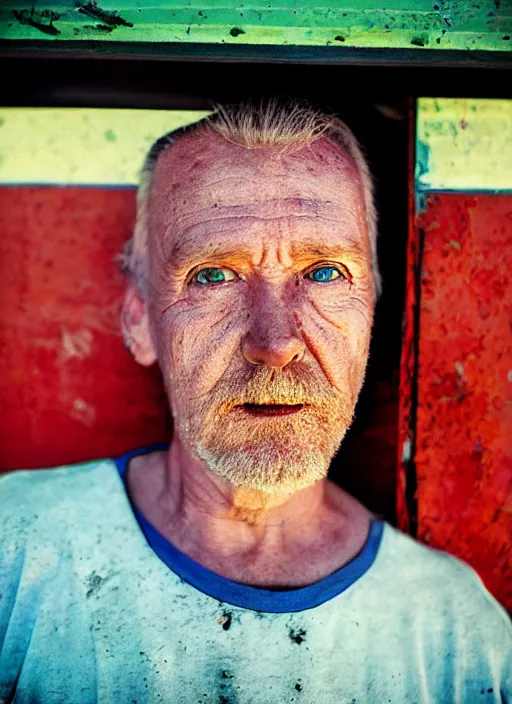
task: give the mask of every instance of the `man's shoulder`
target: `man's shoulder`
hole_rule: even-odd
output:
[[[424,588],[435,594],[458,591],[462,588],[466,590],[480,590],[483,585],[482,581],[475,569],[462,559],[447,551],[428,545],[387,523],[384,535],[383,544],[384,552],[383,556],[387,570],[392,571],[403,584],[411,589],[415,587],[420,591]]]
[[[115,465],[111,459],[102,459],[93,461],[42,469],[15,470],[0,474],[0,513],[5,531],[10,526],[13,531],[21,530],[24,534],[37,522],[39,527],[49,519],[53,524],[60,519],[64,519],[76,511],[87,512],[91,507],[104,506],[105,497],[120,483]]]
[[[462,621],[476,628],[479,623],[484,628],[498,628],[508,639],[512,638],[512,626],[509,616],[503,607],[488,590],[478,572],[466,561],[442,549],[431,547],[404,533],[387,523],[382,547],[383,573],[392,576],[397,599],[407,599],[411,607],[411,612],[422,613],[428,618],[434,621],[439,618],[448,623],[453,620]]]
[[[58,499],[62,496],[72,494],[81,490],[86,486],[90,487],[100,475],[110,473],[115,466],[113,460],[109,458],[39,469],[17,469],[0,474],[0,501],[4,502],[14,499],[24,502],[30,500],[38,501],[41,497]]]

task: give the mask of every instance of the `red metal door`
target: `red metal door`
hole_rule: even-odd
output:
[[[473,565],[488,588],[508,609],[512,611],[512,573],[510,557],[512,494],[512,101],[420,99],[417,107],[415,165],[415,179],[411,187],[411,225],[408,256],[407,294],[401,376],[399,489],[398,494],[398,525],[429,545],[449,551]]]

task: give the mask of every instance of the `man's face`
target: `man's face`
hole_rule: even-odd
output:
[[[152,335],[168,392],[176,430],[183,444],[212,471],[237,486],[268,491],[302,489],[327,475],[328,466],[352,420],[354,407],[364,378],[374,306],[373,281],[361,186],[351,160],[327,138],[294,153],[280,155],[275,148],[249,150],[232,144],[212,132],[185,136],[162,155],[155,170],[149,206],[149,310]]]

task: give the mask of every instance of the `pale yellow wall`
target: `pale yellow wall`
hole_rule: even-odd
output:
[[[39,184],[67,184],[131,186],[138,184],[138,175],[146,153],[156,139],[169,131],[197,121],[209,113],[204,111],[182,111],[76,108],[0,108],[0,183]]]
[[[451,99],[419,98],[418,103],[416,156],[416,181],[418,190],[512,190],[512,100],[464,99]]]

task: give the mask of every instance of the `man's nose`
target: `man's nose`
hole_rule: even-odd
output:
[[[252,364],[261,365],[277,368],[282,368],[303,358],[305,350],[305,345],[296,326],[291,319],[291,313],[277,303],[277,306],[265,306],[256,312],[249,330],[242,340],[242,352],[247,361]]]
[[[295,337],[290,337],[286,339],[276,340],[270,343],[260,342],[253,339],[248,334],[243,341],[242,346],[242,352],[247,361],[253,364],[260,365],[265,365],[276,368],[282,368],[291,363],[299,361],[303,358],[304,348],[302,341]]]

